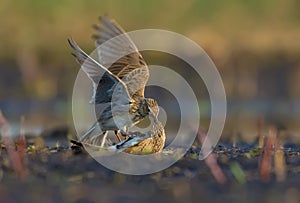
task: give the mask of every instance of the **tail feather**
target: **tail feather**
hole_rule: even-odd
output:
[[[80,137],[79,142],[91,144],[95,145],[99,145],[103,142],[106,142],[101,139],[102,138],[106,139],[105,138],[105,135],[103,138],[103,136],[106,132],[107,131],[102,131],[100,127],[98,122],[95,122],[91,127],[84,135]]]

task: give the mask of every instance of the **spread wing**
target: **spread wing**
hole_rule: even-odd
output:
[[[97,49],[100,63],[106,67],[109,67],[108,70],[115,75],[121,79],[126,85],[128,89],[129,94],[134,100],[139,99],[144,97],[144,89],[149,77],[149,71],[145,61],[130,38],[120,26],[116,22],[112,20],[107,16],[99,17],[100,26],[95,25],[94,27],[97,33],[95,36]]]
[[[120,102],[120,104],[130,104],[131,100],[125,83],[116,76],[108,70],[105,67],[98,63],[78,47],[78,46],[72,39],[68,39],[69,44],[75,52],[72,54],[77,60],[80,65],[89,78],[93,81],[94,91],[94,96],[98,104],[111,102],[113,94],[114,96],[114,100]],[[97,84],[101,84],[101,91],[96,92]]]

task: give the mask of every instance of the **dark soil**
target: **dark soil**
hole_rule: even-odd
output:
[[[189,150],[187,154],[172,166],[162,171],[149,175],[138,176],[124,175],[110,170],[101,165],[86,153],[72,150],[69,146],[63,147],[49,147],[35,151],[29,150],[24,160],[26,175],[21,177],[16,174],[12,168],[6,150],[2,148],[0,173],[1,177],[0,194],[0,202],[76,202],[80,203],[99,202],[213,202],[300,202],[300,147],[293,144],[285,144],[285,155],[287,172],[285,180],[281,182],[276,181],[274,170],[270,172],[270,180],[266,182],[262,181],[259,171],[259,165],[262,153],[254,145],[239,143],[234,147],[230,144],[219,144],[214,151],[219,164],[227,179],[226,184],[220,184],[214,177],[205,161],[198,160],[198,153],[200,149],[196,144]],[[235,175],[233,164],[242,170],[240,177]]]

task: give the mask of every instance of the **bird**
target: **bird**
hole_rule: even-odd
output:
[[[119,143],[112,146],[108,147],[109,150],[113,150],[120,151],[131,154],[140,155],[145,155],[155,153],[162,152],[165,142],[166,139],[164,127],[160,121],[159,120],[155,120],[153,125],[151,126],[151,130],[147,131],[146,133],[142,133],[138,131],[130,133],[131,136],[125,140]]]
[[[77,142],[104,146],[104,141],[103,137],[107,136],[107,131],[115,131],[117,136],[119,131],[122,135],[127,136],[128,129],[142,121],[145,117],[150,116],[157,122],[157,118],[159,111],[157,101],[151,98],[145,98],[144,93],[145,87],[149,77],[149,70],[147,64],[130,38],[126,33],[121,26],[107,16],[99,17],[100,26],[94,25],[97,34],[92,37],[96,40],[96,46],[98,54],[99,62],[92,58],[82,50],[72,38],[67,39],[74,52],[73,55],[81,66],[83,70],[92,81],[93,85],[93,94],[91,102],[96,106],[100,104],[110,104],[97,116],[97,120],[84,135],[83,134]],[[114,40],[115,37],[120,37],[116,40]]]

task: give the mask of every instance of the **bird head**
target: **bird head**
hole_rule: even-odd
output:
[[[148,115],[156,119],[157,119],[157,118],[159,111],[158,105],[156,101],[154,99],[150,98],[146,98],[146,99],[141,100],[139,110],[138,110],[140,114],[140,115],[144,116],[144,117]]]

